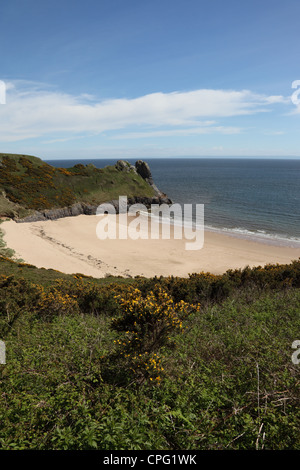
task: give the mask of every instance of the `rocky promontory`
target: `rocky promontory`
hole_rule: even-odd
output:
[[[137,203],[144,204],[148,209],[153,204],[173,204],[167,195],[158,189],[153,180],[150,168],[146,162],[139,160],[133,165],[124,160],[118,160],[116,164],[107,166],[103,168],[97,168],[93,165],[78,164],[70,168],[58,168],[43,162],[40,158],[21,155],[12,155],[0,154],[0,217],[9,217],[20,223],[48,220],[52,220],[84,214],[89,215],[96,214],[97,208],[100,204],[109,203],[113,205],[117,214],[119,210],[119,196],[127,196],[128,206]]]
[[[160,198],[165,199],[167,204],[172,203],[165,193],[161,192],[154,183],[151,171],[148,163],[141,160],[136,161],[135,166],[131,165],[129,162],[122,160],[118,160],[115,167],[121,171],[132,171],[141,176],[153,189],[156,195]]]

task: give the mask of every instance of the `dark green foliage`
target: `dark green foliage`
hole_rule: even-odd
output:
[[[221,301],[236,290],[246,288],[253,288],[259,291],[266,289],[274,289],[290,287],[300,287],[300,260],[295,260],[291,264],[283,265],[276,264],[263,267],[260,266],[252,268],[247,267],[243,269],[230,270],[222,275],[214,275],[202,272],[198,273],[190,274],[188,278],[181,278],[172,276],[165,278],[161,277],[148,279],[142,278],[139,281],[139,287],[142,291],[146,292],[158,283],[173,296],[175,301],[183,300],[191,303],[217,301]]]
[[[193,274],[187,279],[174,278],[130,279],[115,278],[98,280],[80,275],[69,276],[50,270],[43,270],[2,258],[0,264],[0,316],[1,338],[6,343],[7,359],[5,365],[0,365],[0,449],[120,449],[180,450],[185,449],[276,449],[300,449],[300,420],[299,365],[292,363],[292,341],[299,339],[300,317],[299,260],[287,265],[231,271],[222,276],[215,276],[205,273]],[[163,292],[167,302],[201,303],[200,311],[192,310],[183,318],[183,332],[176,316],[164,317],[168,309],[156,310],[163,303],[158,292]],[[134,353],[157,353],[147,362],[143,356],[145,380],[141,381],[130,369],[135,364]],[[171,344],[176,344],[176,348],[166,347],[165,335],[162,342],[155,340],[161,318],[166,322]],[[133,301],[141,301],[135,313],[142,315],[135,326],[128,315]],[[129,360],[115,360],[120,341],[124,343]],[[138,331],[139,346],[136,350],[128,343]],[[134,290],[139,298],[129,297]],[[154,302],[149,291],[156,292]],[[126,310],[120,299],[126,299]],[[131,380],[119,380],[121,375]]]

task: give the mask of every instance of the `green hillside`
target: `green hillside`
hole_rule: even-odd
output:
[[[121,195],[129,197],[153,197],[155,193],[154,189],[138,174],[128,166],[128,171],[119,169],[114,165],[99,169],[90,164],[86,165],[80,164],[70,168],[56,168],[33,156],[24,155],[0,154],[0,217],[22,217],[35,210],[43,210],[69,206],[78,202],[96,205],[109,200],[116,199]]]
[[[6,344],[6,364],[0,364],[0,450],[29,450],[191,450],[300,450],[300,423],[299,364],[292,361],[292,354],[299,358],[300,352],[292,349],[292,343],[299,338],[300,314],[300,262],[232,271],[216,277],[207,273],[192,274],[188,279],[176,278],[130,279],[114,278],[99,280],[80,275],[66,275],[53,270],[43,270],[0,257],[0,337]]]

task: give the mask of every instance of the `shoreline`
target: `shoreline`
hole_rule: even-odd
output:
[[[292,238],[285,237],[277,235],[272,235],[268,233],[264,233],[252,232],[248,230],[244,230],[220,228],[208,226],[204,230],[225,235],[240,239],[248,240],[253,242],[258,243],[280,247],[287,247],[296,249],[300,249],[300,239]]]
[[[185,250],[185,243],[193,240],[171,238],[167,239],[150,239],[149,234],[149,227],[140,227],[140,232],[145,239],[112,239],[100,240],[96,234],[96,228],[101,217],[93,215],[79,215],[59,219],[18,224],[12,220],[1,223],[3,238],[9,248],[14,250],[17,257],[21,258],[27,263],[48,269],[53,269],[70,274],[80,273],[98,278],[104,277],[108,275],[128,277],[141,276],[148,277],[161,276],[172,276],[186,277],[190,274],[203,271],[215,274],[222,274],[230,269],[242,269],[247,266],[263,266],[267,264],[288,264],[300,257],[300,248],[260,242],[229,234],[205,229],[203,248],[196,250]],[[126,228],[118,215],[116,225],[119,230]],[[128,216],[129,223],[126,230],[135,217]],[[159,230],[163,230],[163,224],[159,223]]]
[[[205,225],[205,231],[208,232],[219,233],[217,234],[229,236],[240,239],[248,240],[253,242],[276,246],[280,246],[294,248],[300,248],[300,238],[290,237],[285,236],[277,234],[273,234],[263,231],[257,232],[246,229],[220,227],[209,225]],[[186,225],[196,229],[198,225],[193,221],[189,221]],[[176,225],[176,219],[171,218],[167,220],[173,224]],[[147,216],[151,218],[151,213],[141,213],[141,215]],[[164,223],[165,219],[162,218],[160,223]]]

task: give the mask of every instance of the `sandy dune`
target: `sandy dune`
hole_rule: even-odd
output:
[[[136,239],[111,239],[101,240],[97,237],[96,228],[100,218],[96,216],[80,216],[48,221],[29,223],[17,223],[13,221],[4,222],[1,226],[7,246],[15,250],[16,254],[26,262],[39,267],[52,268],[67,273],[81,273],[100,278],[108,274],[126,276],[143,275],[149,277],[157,275],[171,275],[186,276],[190,273],[206,271],[216,274],[222,273],[231,268],[242,268],[248,265],[252,266],[263,265],[270,263],[288,263],[300,257],[300,248],[292,248],[285,246],[276,246],[247,240],[214,232],[205,231],[203,248],[196,250],[185,250],[187,240],[181,239]],[[116,228],[128,229],[117,220]],[[140,232],[147,236],[147,232],[143,228]]]

